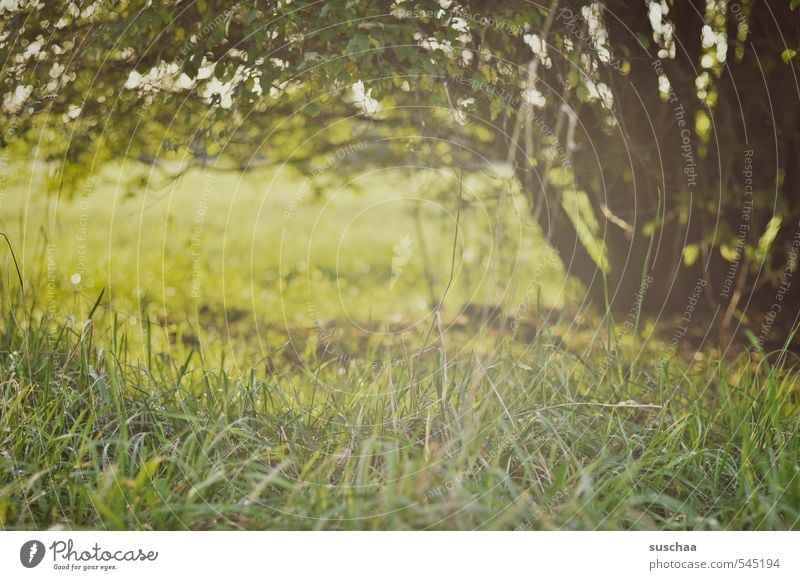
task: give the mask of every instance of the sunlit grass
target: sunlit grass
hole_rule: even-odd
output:
[[[418,358],[384,366],[352,364],[345,370],[337,362],[307,359],[304,366],[276,363],[230,374],[198,353],[191,361],[155,356],[141,362],[130,357],[124,330],[112,328],[99,349],[91,324],[80,333],[65,327],[57,328],[17,311],[0,336],[0,523],[6,528],[212,529],[225,528],[270,529],[797,529],[800,525],[798,370],[741,360],[708,364],[704,371],[683,373],[678,365],[668,365],[655,384],[647,379],[659,373],[647,363],[636,364],[622,378],[612,371],[599,373],[599,356],[584,360],[552,345],[552,338],[541,333],[523,357],[465,355],[452,359],[440,348]]]
[[[378,172],[341,184],[324,179],[325,197],[317,199],[303,177],[270,169],[243,175],[209,170],[191,172],[171,182],[158,171],[144,172],[123,166],[108,166],[71,200],[40,194],[49,184],[44,171],[21,167],[0,209],[0,230],[8,234],[15,247],[25,279],[38,289],[36,308],[56,320],[71,317],[80,325],[103,290],[98,317],[109,325],[112,315],[129,326],[131,345],[141,354],[146,338],[158,351],[177,347],[175,337],[192,335],[209,353],[226,349],[232,358],[242,349],[259,353],[272,349],[272,334],[344,322],[350,328],[417,327],[428,323],[449,279],[456,222],[456,182],[454,176],[428,172]],[[519,195],[506,196],[503,231],[497,231],[497,198],[505,184],[488,179],[467,180],[463,194],[453,283],[443,306],[446,319],[454,319],[467,303],[502,307],[509,315],[538,301],[545,306],[561,307],[567,297],[578,295],[574,284],[566,282],[559,262],[548,255]],[[397,246],[407,238],[409,254],[395,264]],[[156,324],[146,337],[146,321]]]
[[[665,345],[651,321],[642,321],[639,334],[616,332],[618,356],[609,356],[609,322],[562,307],[577,295],[523,217],[527,211],[512,194],[498,235],[496,208],[482,207],[470,189],[498,187],[491,180],[466,186],[453,260],[456,202],[442,192],[453,183],[424,176],[404,182],[381,175],[318,200],[296,199],[298,178],[264,172],[246,176],[194,173],[145,195],[114,184],[110,171],[83,197],[66,201],[24,194],[6,199],[1,221],[22,268],[20,281],[6,248],[8,272],[0,281],[0,523],[4,528],[215,529],[797,529],[800,525],[799,373],[790,355],[717,359],[711,348],[689,355],[687,345],[664,360]],[[431,313],[446,290],[451,265],[455,273],[439,319]],[[441,200],[418,204],[415,196]]]

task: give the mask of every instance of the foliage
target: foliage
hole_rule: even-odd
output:
[[[0,282],[0,521],[3,528],[490,529],[799,529],[798,371],[789,350],[800,286],[794,279],[800,247],[800,144],[796,73],[800,37],[795,0],[577,1],[407,0],[403,2],[56,1],[10,0],[1,3],[0,210],[24,216],[19,227],[3,214],[2,229],[22,242]],[[334,191],[333,182],[376,167],[386,170],[366,184],[379,196],[434,198],[458,216],[452,265],[448,232],[417,214],[379,214],[383,219],[351,227],[354,240],[344,262],[329,241],[349,213],[332,204],[333,219],[319,226],[321,253],[311,269],[298,249],[319,224],[309,202]],[[371,339],[370,328],[336,337],[357,359],[329,354],[321,306],[297,291],[301,286],[338,305],[341,289],[383,292],[384,300],[361,300],[355,326],[372,316],[372,303],[429,308],[434,321],[412,352]],[[478,328],[452,326],[439,286],[451,286],[439,273],[495,251],[503,253],[485,294],[495,299],[494,283],[531,282],[501,298],[517,302],[511,331],[484,306]],[[586,286],[564,309],[543,318],[540,278],[561,287],[561,270],[529,244],[541,234],[556,249],[565,269]],[[56,279],[49,260],[62,241],[115,245],[116,260],[78,258],[78,277]],[[754,349],[737,357],[706,342],[712,321],[745,326]],[[231,362],[238,322],[252,309],[260,344]],[[10,176],[26,163],[47,177],[25,180],[40,200],[14,199]],[[91,178],[118,167],[135,199],[117,200],[118,190],[98,186]],[[479,285],[467,264],[449,299],[464,302]],[[511,256],[509,215],[536,225]],[[224,171],[231,202],[209,198],[208,176]],[[212,265],[192,261],[217,233],[223,241]],[[212,280],[203,301],[191,294],[197,266]],[[16,286],[35,278],[37,266],[47,278],[46,293]],[[584,294],[604,311],[587,324]],[[425,267],[416,261],[422,239],[434,248]],[[663,338],[660,316],[682,317]],[[786,344],[778,353],[765,352],[776,333]],[[48,226],[30,221],[26,212],[41,209]],[[104,227],[86,226],[84,214],[96,216]],[[73,302],[71,318],[60,316],[62,303]],[[339,202],[357,207],[349,188]],[[134,202],[140,223],[124,217]],[[287,254],[276,252],[288,231]]]
[[[424,0],[391,4],[368,2],[146,2],[40,3],[21,0],[4,9],[0,48],[6,93],[5,147],[22,138],[38,144],[37,156],[58,161],[54,189],[71,192],[90,168],[113,157],[128,156],[182,170],[197,164],[242,171],[264,163],[292,163],[310,174],[316,160],[365,138],[375,145],[351,159],[354,169],[366,163],[447,166],[471,171],[506,162],[526,193],[541,228],[598,304],[625,311],[638,289],[643,267],[662,279],[642,306],[647,312],[682,312],[686,292],[700,276],[710,280],[704,303],[727,309],[726,319],[747,317],[743,303],[768,306],[781,273],[792,262],[791,245],[797,222],[798,151],[795,59],[800,27],[789,1],[725,3],[716,0],[612,2],[553,1],[549,7],[522,1],[497,2]],[[746,201],[741,165],[746,149],[757,157],[748,187],[756,208],[743,237],[737,230]],[[757,258],[732,250],[739,244],[753,249],[776,218],[780,226],[768,251]],[[589,213],[571,211],[569,198],[582,195]],[[745,272],[734,293],[729,292],[728,271]],[[774,111],[786,111],[787,123],[777,122]],[[550,179],[560,167],[570,179]]]

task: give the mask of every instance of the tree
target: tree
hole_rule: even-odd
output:
[[[20,1],[3,3],[0,43],[6,116],[1,146],[9,150],[38,143],[40,157],[59,164],[57,190],[66,195],[95,164],[124,155],[155,164],[169,159],[241,171],[263,163],[289,162],[306,171],[321,157],[368,136],[377,145],[359,153],[359,164],[411,158],[471,171],[491,161],[506,164],[530,202],[531,213],[571,273],[582,280],[592,301],[616,312],[690,316],[702,308],[727,325],[736,319],[800,297],[800,282],[793,282],[800,230],[796,48],[800,45],[797,0],[619,0],[614,2],[426,0],[400,2],[139,2],[43,3]]]

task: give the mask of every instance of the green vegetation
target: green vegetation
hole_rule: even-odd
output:
[[[223,349],[240,364],[249,367],[248,356],[266,352],[285,342],[287,330],[309,334],[317,326],[343,325],[351,335],[356,322],[364,327],[411,324],[429,317],[443,290],[452,257],[455,204],[434,194],[453,183],[432,172],[406,175],[394,171],[365,177],[332,192],[323,202],[310,195],[297,199],[305,181],[289,172],[261,171],[248,175],[213,171],[193,172],[159,189],[151,185],[142,192],[142,172],[126,167],[108,167],[75,200],[49,199],[36,193],[47,184],[42,171],[19,166],[9,185],[0,227],[13,241],[23,271],[38,290],[37,314],[71,316],[79,326],[103,291],[97,316],[108,325],[112,313],[132,331],[130,339],[139,353],[143,352],[143,322],[153,322],[150,340],[158,350],[180,349],[177,356],[185,356],[179,337],[192,338],[215,356]],[[457,250],[457,270],[444,307],[447,319],[455,318],[465,304],[500,304],[510,316],[521,305],[531,308],[539,297],[543,305],[559,308],[580,295],[575,284],[566,281],[560,263],[546,251],[542,239],[530,225],[524,200],[512,191],[506,205],[503,236],[496,234],[497,203],[482,199],[494,184],[484,178],[466,183]],[[410,240],[409,255],[393,280],[394,247],[407,235]],[[144,173],[144,177],[160,184],[162,180]],[[262,333],[261,344],[253,338],[257,330]]]
[[[231,374],[198,353],[192,361],[157,357],[141,362],[130,357],[125,331],[115,327],[98,348],[100,329],[60,327],[54,341],[47,320],[30,318],[15,308],[15,322],[4,327],[0,341],[2,352],[0,426],[0,521],[5,529],[50,527],[128,529],[411,529],[797,529],[800,525],[798,370],[777,361],[711,361],[684,371],[671,364],[654,380],[653,365],[631,364],[623,379],[614,369],[604,374],[600,357],[582,358],[552,344],[552,337],[540,333],[523,358],[467,356],[447,360],[439,350],[416,362],[340,370],[337,364],[308,360],[306,370],[262,367]]]
[[[47,239],[54,249],[50,262],[35,220],[27,218],[27,237],[8,220],[12,238],[28,240],[16,253],[30,287],[23,296],[10,253],[2,283],[0,357],[0,523],[4,528],[215,529],[795,529],[800,527],[798,371],[790,354],[715,360],[685,345],[669,360],[651,322],[642,321],[639,332],[649,336],[644,349],[632,330],[595,320],[579,325],[557,302],[563,279],[534,236],[519,245],[528,253],[497,281],[510,287],[502,316],[517,316],[517,326],[484,321],[468,310],[469,280],[479,280],[488,248],[475,247],[475,265],[462,264],[443,312],[445,333],[430,318],[394,339],[367,340],[358,323],[366,323],[367,309],[348,319],[337,304],[337,281],[353,279],[375,317],[410,316],[427,292],[420,252],[406,260],[397,292],[388,292],[393,244],[416,225],[398,209],[387,210],[382,228],[350,218],[394,198],[391,188],[378,186],[342,193],[329,202],[320,238],[329,244],[349,222],[360,249],[343,253],[333,281],[313,272],[338,266],[329,253],[316,254],[307,267],[322,322],[316,328],[308,305],[310,286],[278,263],[305,259],[308,240],[323,206],[310,200],[297,205],[284,253],[257,250],[280,242],[282,213],[299,184],[287,177],[266,197],[260,187],[270,176],[199,175],[178,181],[163,199],[117,198],[102,189],[58,206],[57,225]],[[191,237],[204,186],[207,194],[202,249],[204,270],[202,300],[191,297]],[[447,268],[448,216],[423,214],[423,227],[438,246],[437,283]],[[258,282],[275,297],[250,300],[251,255],[276,279]],[[42,200],[18,196],[15,213],[27,210],[46,219],[57,210]],[[255,244],[248,234],[258,218],[250,208],[265,197],[274,223],[258,230]],[[138,234],[141,206],[163,231]],[[87,262],[80,288],[69,280]],[[432,328],[424,354],[411,356]],[[85,221],[85,255],[76,239]],[[335,352],[324,352],[332,328]],[[223,246],[226,253],[223,290],[221,266]],[[499,253],[512,256],[507,238]],[[470,209],[460,226],[469,232]],[[254,335],[254,324],[270,331]]]
[[[792,0],[732,2],[694,0],[687,9],[676,0],[605,1],[417,0],[402,2],[232,2],[228,0],[89,2],[82,6],[64,0],[44,3],[14,2],[0,12],[3,111],[0,121],[0,149],[25,160],[32,154],[52,171],[51,183],[38,193],[64,197],[79,195],[88,178],[111,161],[144,162],[159,174],[211,167],[247,171],[264,166],[294,167],[308,177],[327,167],[341,182],[392,167],[479,175],[489,166],[502,166],[528,204],[530,218],[595,304],[625,314],[640,285],[642,267],[657,280],[640,309],[649,316],[680,315],[698,277],[709,280],[703,303],[706,312],[722,311],[716,324],[731,339],[742,324],[753,328],[770,308],[784,272],[796,261],[800,196],[800,112],[797,80],[798,4]],[[774,332],[784,336],[794,324],[782,315]],[[786,290],[789,298],[800,300],[799,284]],[[319,192],[328,197],[339,186],[330,184]]]
[[[797,79],[798,1],[745,2],[653,0],[631,2],[420,0],[385,2],[72,1],[0,2],[0,529],[19,529],[800,529],[800,371],[797,334],[800,327],[800,112]]]

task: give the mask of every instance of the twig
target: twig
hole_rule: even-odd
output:
[[[463,169],[459,176],[459,186],[457,202],[457,209],[455,229],[453,241],[453,246],[451,258],[451,265],[450,276],[440,299],[437,304],[432,322],[428,329],[422,346],[419,350],[420,353],[426,352],[425,351],[433,329],[436,324],[438,316],[448,293],[452,285],[455,272],[455,266],[458,238],[460,222],[463,184]],[[413,381],[414,373],[412,372],[411,380]]]
[[[575,402],[573,403],[566,403],[549,406],[517,414],[517,416],[523,416],[563,407],[582,406],[589,406],[607,408],[631,408],[654,409],[661,409],[663,405],[628,403],[603,403],[581,402]]]

